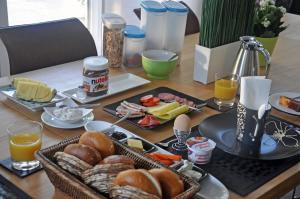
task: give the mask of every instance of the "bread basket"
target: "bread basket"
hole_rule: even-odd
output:
[[[83,183],[80,179],[64,170],[58,165],[57,166],[56,161],[53,157],[57,151],[62,151],[68,144],[77,143],[81,137],[77,136],[72,138],[65,140],[57,144],[41,150],[37,152],[37,158],[42,164],[50,180],[54,186],[67,194],[73,198],[87,199],[102,198],[109,198],[108,196],[101,193]],[[127,146],[113,139],[114,146],[115,144],[116,154],[125,155],[135,160],[135,167],[138,168],[148,169],[165,167],[165,166],[133,150]],[[183,199],[192,198],[200,189],[200,185],[195,181],[179,173],[175,170],[172,170],[180,176],[184,183],[185,191],[179,195],[176,196],[175,199]]]

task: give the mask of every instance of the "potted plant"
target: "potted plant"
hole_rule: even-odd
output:
[[[280,6],[276,6],[274,0],[262,0],[257,3],[256,9],[255,7],[254,29],[254,33],[258,41],[259,41],[263,44],[264,48],[268,50],[271,56],[276,45],[278,39],[279,33],[286,29],[288,27],[283,25],[282,17],[285,15],[286,11],[285,7]],[[261,67],[265,65],[265,62],[263,56],[260,55],[259,59]]]
[[[199,45],[196,45],[195,50],[194,75],[194,80],[207,84],[214,81],[214,76],[216,71],[220,77],[229,75],[232,71],[233,64],[240,44],[239,39],[240,36],[248,35],[252,35],[253,31],[255,7],[255,0],[203,0],[201,21],[200,28]]]

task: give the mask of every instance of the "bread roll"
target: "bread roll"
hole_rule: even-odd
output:
[[[156,178],[151,175],[147,170],[141,169],[131,169],[119,173],[113,183],[114,184],[120,186],[124,186],[128,185],[139,189],[147,193],[155,195],[159,197],[160,198],[162,197],[162,193],[160,185]]]
[[[64,152],[70,155],[72,155],[89,164],[94,166],[95,165],[101,161],[101,154],[94,148],[81,144],[69,144],[66,148],[65,146]]]
[[[114,154],[115,152],[114,144],[113,143],[111,139],[103,133],[99,132],[85,132],[85,133],[81,135],[79,142],[81,144],[87,145],[93,147],[99,151],[103,159],[104,158]]]
[[[165,199],[170,199],[176,196],[184,191],[184,185],[182,181],[179,176],[175,173],[168,169],[161,168],[159,169],[152,169],[148,171],[152,174],[152,175],[156,177],[160,184],[162,189],[163,197]]]
[[[134,165],[134,160],[129,157],[122,155],[112,155],[110,156],[109,156],[105,158],[101,161],[100,160],[100,164],[115,164],[117,163],[130,164]]]

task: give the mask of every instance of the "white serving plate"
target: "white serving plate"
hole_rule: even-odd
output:
[[[52,106],[57,103],[63,101],[66,97],[63,96],[58,93],[56,95],[50,102],[36,102],[23,100],[16,97],[15,92],[16,94],[16,89],[12,86],[11,85],[7,85],[0,88],[0,92],[19,105],[20,105],[26,108],[31,111],[35,112],[43,109],[43,107],[50,106]]]
[[[208,176],[200,182],[201,187],[200,191],[196,194],[195,199],[228,199],[229,197],[229,192],[227,188],[216,178],[210,174],[208,174]]]
[[[114,125],[115,131],[121,132],[125,134],[128,137],[121,140],[119,141],[122,142],[128,139],[129,138],[138,138],[156,147],[157,149],[158,150],[154,152],[157,152],[167,154],[171,154],[171,153],[159,147],[139,136],[127,130],[116,125]],[[97,120],[99,121],[93,121],[87,122],[84,126],[86,131],[98,132],[102,130],[102,129],[106,129],[110,127],[113,124],[108,122]],[[174,167],[180,166],[178,165],[182,164],[182,161],[177,161],[179,162],[175,162],[172,166],[171,164],[172,169]]]
[[[276,93],[272,94],[269,98],[269,102],[271,105],[271,106],[280,111],[293,115],[300,116],[300,112],[297,112],[291,109],[284,107],[279,104],[279,100],[280,96],[285,96],[291,98],[299,97],[300,95],[300,93],[288,92],[279,92],[281,93]]]
[[[150,81],[130,73],[127,73],[116,76],[110,77],[109,80],[108,92],[104,95],[93,97],[88,96],[84,99],[78,98],[76,93],[77,93],[78,88],[76,88],[64,91],[63,94],[69,97],[70,97],[76,101],[83,104],[92,102],[112,95],[131,89],[140,86],[150,83]]]

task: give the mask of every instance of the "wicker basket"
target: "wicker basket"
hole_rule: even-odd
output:
[[[78,178],[64,170],[56,164],[56,160],[53,158],[54,154],[58,151],[62,151],[69,144],[78,143],[79,139],[79,136],[69,139],[63,141],[57,144],[42,150],[37,153],[37,158],[42,164],[50,180],[54,186],[74,198],[86,199],[99,198],[108,198],[108,195],[104,195],[85,184]],[[135,167],[138,168],[149,169],[166,167],[161,164],[149,158],[145,157],[141,154],[131,149],[127,146],[113,140],[114,146],[115,144],[116,154],[125,155],[135,160]],[[186,177],[174,170],[172,170],[180,176],[184,183],[185,191],[181,194],[175,197],[177,199],[183,199],[190,198],[196,194],[200,189],[200,185],[196,182],[191,179]]]

